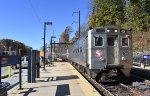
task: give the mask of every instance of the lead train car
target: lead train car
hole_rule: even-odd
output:
[[[124,73],[122,74],[127,77],[130,76],[130,72],[132,65],[132,36],[130,31],[128,30],[115,28],[109,27],[104,27],[102,28],[98,28],[92,29],[87,32],[82,36],[72,45],[68,48],[69,52],[67,58],[70,62],[75,64],[82,70],[93,78],[96,78],[99,74],[101,78],[102,77],[105,77],[106,79],[106,75],[107,73],[107,77],[111,77],[111,75],[116,74],[118,75],[118,72]]]

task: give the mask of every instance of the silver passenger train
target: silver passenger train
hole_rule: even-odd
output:
[[[118,73],[121,73],[126,77],[130,76],[130,72],[132,65],[132,34],[129,30],[114,28],[116,27],[104,27],[100,28],[90,29],[86,34],[82,36],[72,45],[68,48],[67,53],[68,54],[66,58],[72,63],[78,66],[78,68],[82,70],[82,72],[84,72],[88,74],[91,78],[95,78],[100,77],[100,79],[104,78],[105,79],[112,76],[113,74],[118,75]]]

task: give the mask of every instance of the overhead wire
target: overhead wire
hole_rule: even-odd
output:
[[[31,8],[33,12],[33,13],[35,16],[40,26],[42,26],[42,23],[40,18],[36,10],[35,9],[35,8],[32,3],[31,0],[26,0],[28,1]]]
[[[35,16],[37,19],[40,25],[42,26],[43,23],[41,21],[41,19],[40,19],[38,14],[37,11],[36,11],[34,6],[33,5],[31,0],[27,0],[29,3]],[[51,38],[46,38],[49,39]]]
[[[42,23],[40,19],[38,14],[37,13],[37,12],[34,7],[31,1],[32,0],[27,0],[29,3],[35,16],[40,24],[41,26],[42,24]]]

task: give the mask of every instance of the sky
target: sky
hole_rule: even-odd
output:
[[[78,28],[78,23],[73,23],[75,24],[71,25],[73,21],[78,22],[78,13],[75,13],[72,17],[72,13],[80,11],[81,24],[87,23],[88,21],[88,10],[89,12],[88,5],[88,0],[0,0],[0,39],[12,39],[23,43],[27,45],[32,47],[34,49],[40,49],[43,45],[44,29],[44,22],[53,22],[52,26],[48,25],[46,27],[46,43],[50,43],[50,38],[53,34],[56,36],[55,41],[58,42],[60,37],[60,34],[64,31],[67,26],[71,26],[73,30],[73,31],[71,35],[72,38],[75,33],[75,32]]]

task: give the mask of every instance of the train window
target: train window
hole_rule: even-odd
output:
[[[101,37],[95,37],[95,46],[102,46],[103,44],[103,38]]]
[[[104,33],[105,32],[105,28],[100,28],[95,30],[97,31],[95,32],[99,32]]]
[[[107,40],[108,46],[114,46],[114,37],[108,37]]]
[[[122,46],[124,47],[128,47],[129,45],[129,38],[122,38]]]

